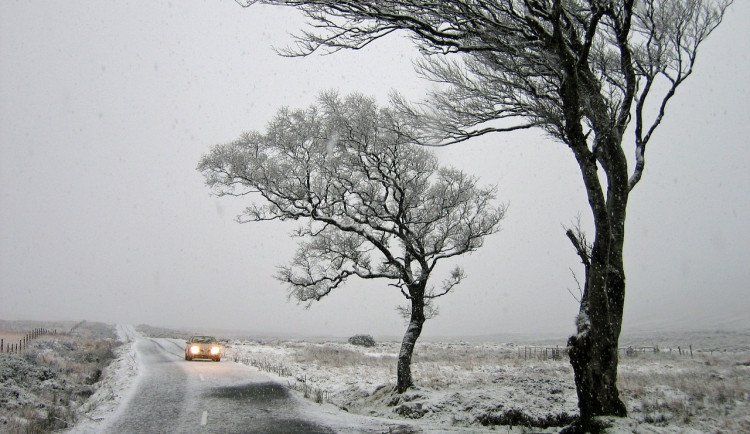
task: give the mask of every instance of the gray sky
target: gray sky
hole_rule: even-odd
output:
[[[393,308],[404,299],[384,282],[352,281],[307,310],[286,298],[286,289],[272,277],[276,266],[288,262],[296,246],[287,234],[295,226],[278,223],[236,224],[233,218],[242,210],[242,201],[212,197],[195,167],[201,155],[212,145],[232,140],[245,130],[262,129],[280,106],[307,107],[321,90],[360,91],[385,103],[392,88],[416,100],[430,85],[416,77],[409,60],[417,54],[404,39],[389,38],[360,51],[293,59],[278,57],[272,47],[283,47],[304,21],[293,10],[259,6],[243,9],[230,0],[178,2],[146,1],[0,2],[0,319],[80,319],[173,327],[237,329],[264,332],[349,336],[355,333],[400,336],[406,326]],[[673,100],[663,124],[649,146],[645,176],[630,197],[626,245],[626,329],[749,327],[750,162],[750,58],[750,3],[737,0],[720,27],[701,48],[696,71]],[[500,199],[510,205],[503,231],[488,238],[483,248],[461,260],[469,279],[439,302],[440,315],[426,324],[423,336],[476,335],[515,332],[571,333],[578,305],[568,291],[577,288],[569,270],[583,271],[562,227],[580,214],[588,223],[589,211],[576,164],[568,149],[540,135],[528,133],[487,137],[438,151],[442,161],[480,176],[484,183],[498,184]],[[443,263],[444,273],[454,264]]]

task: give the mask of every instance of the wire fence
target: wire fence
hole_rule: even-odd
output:
[[[661,348],[658,346],[631,346],[620,348],[620,351],[624,353],[627,356],[636,356],[640,353],[668,353],[670,354],[675,353],[680,356],[689,356],[694,359],[692,343],[686,347],[678,346],[675,348],[670,347],[666,348]]]
[[[568,348],[556,346],[555,347],[533,346],[526,346],[520,347],[520,345],[517,349],[519,359],[522,358],[525,360],[562,360],[568,353]]]
[[[5,353],[21,353],[26,350],[32,341],[37,338],[44,335],[57,335],[57,329],[52,330],[44,328],[35,328],[17,341],[19,342],[12,341],[6,342],[5,338],[0,338],[0,354]]]
[[[547,346],[519,346],[517,349],[517,358],[525,360],[562,360],[567,358],[569,349],[570,348],[557,346],[553,347]],[[619,352],[625,356],[634,357],[644,353],[663,353],[676,354],[682,357],[694,357],[693,349],[693,345],[690,344],[685,347],[680,346],[664,348],[657,346],[631,346],[619,348]]]

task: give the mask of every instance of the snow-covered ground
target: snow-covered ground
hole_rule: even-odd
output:
[[[120,354],[126,348],[119,346],[112,325],[82,322],[59,322],[40,324],[0,321],[0,336],[7,337],[25,330],[37,329],[41,326],[49,330],[32,338],[20,353],[16,351],[0,353],[0,432],[16,433],[31,432],[44,432],[66,428],[78,420],[83,411],[96,415],[92,406],[97,402],[117,404],[111,397],[100,397],[105,391],[101,386],[107,381],[124,377],[122,373],[107,376],[110,370],[120,362]],[[98,398],[92,400],[92,394]]]
[[[366,415],[414,422],[427,431],[477,431],[503,420],[521,426],[530,420],[536,425],[552,424],[552,428],[536,427],[535,432],[555,432],[576,414],[576,397],[569,366],[560,360],[523,360],[513,346],[503,345],[452,343],[434,343],[418,344],[413,369],[416,387],[396,399],[392,393],[396,375],[396,360],[399,344],[395,342],[382,343],[370,348],[337,343],[231,341],[226,351],[228,359],[275,371],[277,379],[315,400],[329,402],[346,411]]]
[[[110,365],[99,384],[99,389],[80,409],[80,422],[66,432],[74,434],[87,434],[116,432],[109,429],[111,421],[117,418],[128,407],[127,403],[134,395],[137,383],[143,378],[143,371],[138,352],[133,349],[137,341],[145,338],[129,326],[117,326],[119,335],[126,344],[121,347],[120,357]],[[295,413],[299,418],[325,426],[342,433],[411,432],[420,429],[407,423],[346,413],[329,403],[314,403],[298,393],[292,396],[297,402]],[[173,342],[181,347],[185,342],[181,339],[158,337],[159,343]],[[252,372],[251,376],[257,378],[257,372]],[[261,376],[271,376],[262,372]],[[221,363],[233,363],[225,360]]]
[[[139,373],[138,364],[138,357],[134,347],[135,340],[134,331],[130,326],[116,325],[117,338],[124,343],[116,349],[116,358],[104,369],[96,391],[78,410],[79,420],[77,424],[66,432],[73,433],[96,433],[104,422],[114,414],[122,402],[128,398],[134,390],[135,382]]]
[[[416,421],[427,430],[449,427],[455,430],[491,430],[495,424],[533,427],[533,432],[556,432],[577,413],[575,390],[572,371],[566,357],[555,359],[542,356],[539,348],[536,355],[528,355],[530,348],[511,344],[483,343],[421,343],[416,346],[413,370],[417,388],[396,399],[390,394],[395,382],[397,343],[387,342],[370,349],[332,341],[324,343],[240,340],[228,343],[227,354],[229,359],[276,371],[280,381],[285,381],[292,387],[304,390],[313,398],[322,398],[347,411],[374,416]],[[618,421],[611,432],[750,432],[750,353],[741,341],[710,352],[693,348],[693,356],[681,348],[662,347],[659,352],[639,351],[622,356],[619,370],[621,391],[631,418]]]
[[[377,425],[398,427],[401,432],[472,432],[501,429],[505,432],[558,432],[577,412],[573,375],[566,357],[555,359],[525,345],[466,342],[424,342],[417,345],[413,367],[416,388],[395,399],[393,393],[398,342],[381,342],[369,348],[338,342],[321,342],[268,339],[232,339],[227,341],[222,363],[242,363],[257,367],[296,391],[304,414],[331,427],[345,427],[355,418],[388,421]],[[659,346],[659,352],[649,350],[621,356],[619,382],[622,396],[629,410],[630,418],[613,421],[612,432],[659,433],[737,433],[750,431],[750,333],[706,334],[702,340],[676,336],[644,337],[625,343],[637,349],[641,346]],[[78,407],[78,423],[69,433],[93,432],[115,414],[119,405],[127,399],[138,377],[138,359],[133,347],[133,336],[118,326],[119,337],[126,342],[115,349],[117,357],[103,372],[93,394]]]

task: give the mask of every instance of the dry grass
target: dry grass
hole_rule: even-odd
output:
[[[444,366],[454,366],[469,371],[495,365],[517,359],[515,352],[500,349],[496,346],[478,346],[460,343],[452,344],[442,344],[427,343],[416,346],[413,361],[418,364],[438,364]]]
[[[750,368],[737,363],[743,358],[741,354],[722,354],[718,357],[707,354],[699,354],[694,359],[661,353],[622,361],[618,383],[625,401],[629,404],[631,417],[644,422],[662,426],[669,425],[687,425],[695,421],[713,421],[718,425],[734,426],[732,414],[739,412],[747,412],[750,407]]]
[[[114,348],[119,344],[110,340],[99,340],[85,339],[68,336],[44,336],[33,342],[33,346],[23,354],[26,359],[40,365],[47,366],[68,377],[72,377],[75,382],[83,384],[92,384],[98,381],[102,369],[114,356]]]
[[[110,337],[114,336],[111,328],[97,323],[84,325],[79,323],[70,335],[45,335],[33,340],[21,354],[0,354],[0,400],[3,404],[0,413],[0,431],[11,433],[42,433],[67,428],[76,423],[76,410],[95,390],[93,385],[100,379],[103,368],[113,359],[116,342]]]
[[[0,338],[4,340],[7,343],[11,343],[13,342],[18,343],[19,340],[24,338],[27,335],[24,333],[14,332],[10,331],[0,330]]]
[[[294,348],[294,357],[296,362],[302,364],[314,364],[321,367],[340,368],[359,366],[380,367],[395,365],[396,361],[396,356],[392,354],[374,353],[367,352],[364,348],[357,347],[347,348],[346,346],[335,344],[316,344],[312,345],[299,345]]]
[[[427,343],[418,343],[414,353],[412,372],[425,408],[436,413],[443,408],[466,408],[459,415],[462,424],[517,422],[524,418],[512,412],[523,408],[525,416],[542,425],[561,423],[557,418],[575,414],[575,392],[572,370],[567,358],[542,360],[534,357],[524,359],[522,346],[519,357],[518,347],[495,344]],[[619,386],[631,418],[639,424],[671,430],[693,428],[717,433],[750,432],[750,366],[746,363],[750,358],[748,352],[702,352],[694,348],[694,358],[676,352],[640,353],[620,358]],[[396,362],[400,344],[396,342],[379,343],[375,347],[367,348],[332,342],[325,343],[275,342],[269,343],[252,342],[249,348],[269,366],[282,367],[290,379],[290,387],[300,390],[311,399],[328,401],[352,411],[370,412],[378,394],[395,384]],[[492,410],[499,402],[506,406],[498,410]],[[380,409],[386,414],[394,408]]]
[[[18,345],[20,340],[22,340],[27,334],[8,331],[4,331],[0,331],[0,339],[2,339],[2,348],[0,351],[0,353],[8,352],[8,345]]]

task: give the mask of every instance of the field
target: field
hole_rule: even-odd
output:
[[[502,425],[504,430],[514,428],[520,432],[557,432],[577,415],[576,397],[572,371],[566,357],[553,357],[541,347],[498,343],[430,342],[417,344],[413,366],[416,388],[396,399],[391,393],[395,384],[398,342],[384,342],[368,348],[337,342],[317,342],[239,339],[228,342],[227,358],[271,372],[312,400],[329,402],[347,411],[368,415],[413,421],[427,429],[449,426],[458,431],[493,430]],[[750,432],[750,339],[747,333],[696,333],[692,334],[666,334],[656,339],[646,336],[630,338],[631,346],[623,348],[619,371],[619,385],[631,417],[619,422],[618,432],[683,432],[687,431],[719,433]]]
[[[6,345],[18,344],[20,340],[24,338],[28,333],[15,332],[2,330],[0,333],[0,341],[3,342],[3,347],[1,352],[6,352]]]
[[[0,321],[0,335],[4,340],[17,343],[29,334],[25,331],[41,328],[48,328],[52,333],[34,337],[21,352],[0,354],[0,432],[15,433],[29,433],[46,432],[74,426],[82,412],[91,409],[84,407],[89,397],[95,393],[104,369],[115,357],[115,351],[119,345],[110,326],[96,323],[41,323]]]
[[[483,340],[420,342],[415,349],[413,372],[417,387],[399,396],[393,395],[398,341],[381,341],[370,347],[348,344],[345,339],[293,340],[226,336],[224,361],[248,364],[262,370],[313,402],[334,406],[348,412],[400,421],[404,432],[459,432],[500,431],[509,433],[557,432],[577,415],[576,396],[572,372],[560,342],[502,343],[492,339]],[[618,383],[630,417],[614,421],[610,432],[649,433],[727,433],[750,432],[750,331],[736,332],[668,333],[623,336]],[[36,338],[23,354],[0,354],[0,432],[44,432],[66,428],[75,433],[77,424],[108,418],[137,376],[137,366],[131,346],[117,343],[112,325],[81,322],[60,324],[58,334]],[[184,332],[139,326],[138,330],[146,336],[184,338]],[[11,324],[0,321],[3,335],[17,335],[35,324]]]

